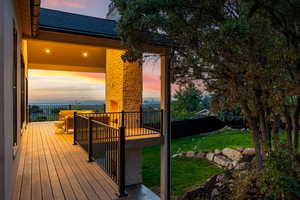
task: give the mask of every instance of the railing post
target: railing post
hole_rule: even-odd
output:
[[[143,128],[143,108],[144,107],[140,106],[140,128]]]
[[[119,169],[119,176],[120,174],[119,181],[119,196],[120,198],[126,196],[127,196],[126,190],[125,187],[125,128],[123,125],[119,128],[120,132],[119,153],[119,164],[120,162]],[[124,111],[122,111],[122,124],[124,123],[123,118],[124,120]]]
[[[121,112],[121,126],[125,127],[125,123],[124,118],[125,120],[125,113],[123,109]]]
[[[92,119],[94,118],[90,117],[88,119],[88,162],[93,162],[93,145],[92,141],[93,143],[92,132]]]
[[[70,109],[71,111],[72,106],[70,103],[68,106],[69,111]]]
[[[164,111],[165,110],[161,109],[160,116],[160,134],[163,135],[163,123],[164,115],[163,117],[164,113]]]
[[[76,145],[77,143],[77,112],[74,112],[73,125],[74,126],[73,137],[74,140],[73,145]]]
[[[31,122],[32,121],[31,116],[31,108],[29,104],[28,107],[28,122]]]

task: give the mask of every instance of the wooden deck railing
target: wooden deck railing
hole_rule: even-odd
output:
[[[134,112],[124,112],[101,113],[74,113],[74,144],[79,144],[88,154],[88,162],[96,161],[116,184],[119,186],[119,196],[126,196],[125,185],[125,145],[126,137],[151,135],[152,134],[160,134],[161,132],[162,111]]]

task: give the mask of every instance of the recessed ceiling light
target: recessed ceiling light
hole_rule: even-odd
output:
[[[50,49],[45,49],[45,53],[49,54],[50,53],[51,53]]]
[[[89,53],[85,52],[81,54],[85,57],[89,56],[88,55],[88,54]]]

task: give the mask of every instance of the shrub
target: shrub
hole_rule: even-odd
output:
[[[258,172],[254,168],[247,171],[238,172],[232,189],[234,195],[234,199],[239,200],[259,199],[270,200],[295,200],[300,199],[300,177],[299,164],[293,162],[292,153],[290,149],[284,148],[280,148],[279,150],[275,151],[269,153],[265,159],[264,166],[262,170]]]

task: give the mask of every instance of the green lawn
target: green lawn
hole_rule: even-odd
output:
[[[222,171],[222,169],[218,168],[211,164],[205,159],[179,158],[172,158],[172,194],[173,198],[183,195],[185,192],[193,189],[205,182],[208,178]],[[172,154],[180,152],[195,151],[208,151],[216,149],[221,149],[227,147],[251,147],[252,145],[251,138],[248,132],[244,131],[225,131],[223,132],[218,132],[202,135],[193,136],[172,140],[172,146],[171,148]],[[159,146],[154,146],[152,147],[148,147],[144,149],[144,155],[143,172],[144,184],[155,192],[159,194],[160,172],[160,150]]]

